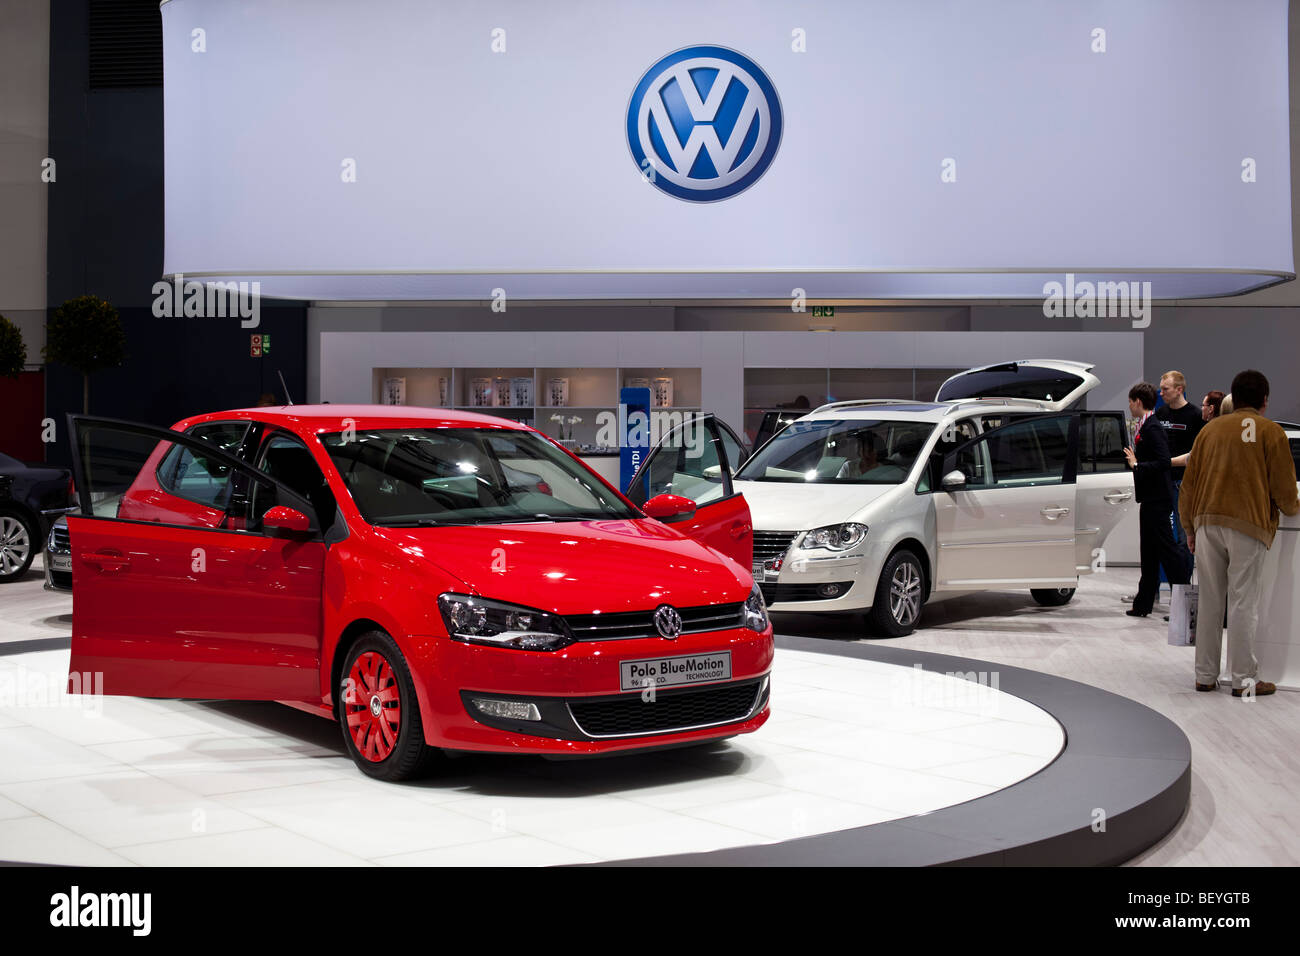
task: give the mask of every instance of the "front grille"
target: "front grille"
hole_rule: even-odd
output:
[[[827,582],[807,584],[764,584],[760,585],[765,603],[769,605],[781,602],[789,602],[838,599],[848,592],[854,582],[847,582]],[[835,595],[827,597],[818,590],[830,583],[840,589]]]
[[[576,639],[581,641],[610,640],[660,636],[654,624],[654,610],[603,614],[569,615],[565,620]],[[682,618],[682,634],[699,633],[743,627],[743,603],[677,608]]]
[[[53,539],[53,550],[59,552],[70,552],[70,536],[67,526],[60,526],[56,525],[53,529],[52,535]]]
[[[753,535],[753,559],[755,563],[776,558],[784,555],[800,532],[794,531],[770,531],[754,530]]]
[[[683,691],[659,691],[652,700],[643,700],[641,693],[590,701],[570,701],[569,709],[578,728],[590,737],[607,737],[664,733],[696,727],[725,724],[743,720],[754,711],[761,682],[751,681]]]

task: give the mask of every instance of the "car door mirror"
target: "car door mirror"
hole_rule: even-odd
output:
[[[967,477],[962,471],[955,469],[942,476],[942,487],[947,491],[951,492],[963,490],[966,486],[967,482]]]
[[[688,519],[694,515],[697,506],[695,501],[682,496],[665,493],[658,495],[646,502],[643,508],[644,513],[648,516],[666,522],[670,522]]]
[[[262,524],[267,533],[277,536],[297,537],[309,534],[311,529],[310,519],[301,512],[286,506],[277,506],[268,510],[263,517]]]

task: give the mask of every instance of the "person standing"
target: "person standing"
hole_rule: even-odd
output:
[[[1187,548],[1184,531],[1179,520],[1179,494],[1185,471],[1186,456],[1190,451],[1197,435],[1205,424],[1200,410],[1191,405],[1185,397],[1186,381],[1182,373],[1175,369],[1162,374],[1159,390],[1164,404],[1155,410],[1154,416],[1166,430],[1171,455],[1172,509],[1172,529],[1175,541],[1185,564],[1190,568],[1193,558]]]
[[[1294,516],[1300,509],[1294,465],[1285,431],[1263,415],[1268,403],[1269,382],[1261,372],[1247,369],[1234,378],[1231,391],[1232,412],[1219,415],[1204,427],[1189,456],[1180,504],[1180,519],[1188,534],[1188,545],[1198,560],[1200,589],[1196,639],[1195,687],[1199,691],[1215,691],[1219,679],[1223,610],[1226,603],[1232,695],[1268,696],[1277,690],[1274,683],[1258,680],[1258,664],[1254,653],[1264,556],[1276,534],[1280,512]]]
[[[1145,617],[1151,613],[1159,588],[1161,567],[1171,585],[1189,583],[1190,569],[1174,540],[1171,521],[1173,492],[1170,474],[1170,450],[1164,427],[1153,415],[1157,392],[1155,385],[1143,381],[1129,391],[1130,414],[1139,421],[1133,445],[1124,449],[1125,456],[1134,473],[1135,498],[1139,505],[1141,576],[1128,616]]]
[[[1204,422],[1208,422],[1218,416],[1222,400],[1225,396],[1224,392],[1217,390],[1212,390],[1204,396],[1201,408],[1202,418]]]

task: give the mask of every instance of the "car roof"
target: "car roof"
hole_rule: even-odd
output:
[[[953,413],[968,413],[977,409],[984,413],[1004,411],[1047,413],[1043,403],[1031,400],[988,398],[984,399],[962,399],[932,403],[879,400],[834,403],[822,406],[804,416],[804,420],[846,419],[871,420],[886,418],[915,421],[938,422]]]
[[[340,431],[350,426],[360,429],[415,427],[427,428],[485,427],[524,430],[528,427],[513,420],[478,413],[439,408],[414,407],[410,406],[321,404],[243,408],[192,416],[171,426],[176,430],[183,430],[199,423],[228,420],[252,420],[279,426],[304,435]]]

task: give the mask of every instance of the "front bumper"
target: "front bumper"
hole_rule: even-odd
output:
[[[766,722],[770,712],[768,683],[774,651],[771,626],[762,634],[741,628],[700,634],[685,634],[673,641],[655,638],[577,642],[557,652],[531,652],[468,644],[442,637],[426,638],[413,643],[424,655],[411,659],[412,671],[425,706],[425,740],[430,746],[452,750],[551,755],[591,755],[704,741],[751,732]],[[620,661],[723,653],[730,652],[731,679],[644,691],[620,691]],[[470,700],[476,696],[535,703],[543,720],[528,721],[486,716]]]
[[[792,548],[781,558],[781,566],[777,572],[765,571],[762,575],[754,574],[771,612],[818,612],[859,611],[869,608],[873,603],[880,562],[869,550],[835,554],[824,551],[803,551]]]
[[[45,550],[44,555],[45,582],[44,589],[49,590],[72,591],[72,565],[70,552],[52,552]]]

